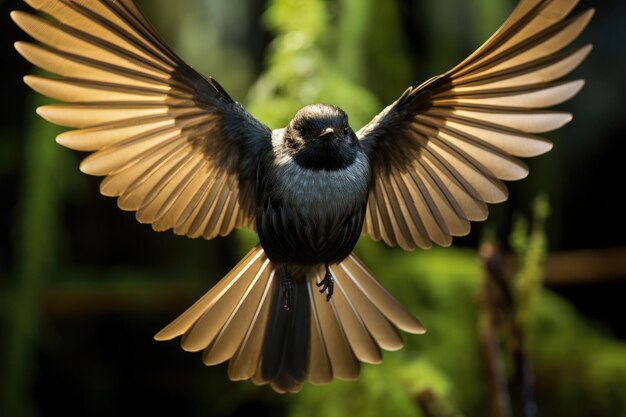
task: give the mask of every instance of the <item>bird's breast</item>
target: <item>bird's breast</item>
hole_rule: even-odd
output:
[[[342,260],[351,252],[360,236],[368,194],[370,176],[369,165],[366,155],[360,153],[352,164],[344,168],[335,170],[311,170],[303,168],[293,161],[286,158],[282,160],[275,158],[265,173],[262,189],[258,190],[260,198],[257,213],[257,230],[262,244],[269,258],[275,262],[306,264],[333,263]]]
[[[333,170],[310,170],[301,167],[292,160],[281,161],[275,159],[272,192],[274,198],[279,200],[285,205],[290,206],[295,209],[305,218],[315,221],[322,221],[340,216],[363,204],[367,200],[370,176],[369,163],[365,155],[361,152],[351,165],[341,169]]]

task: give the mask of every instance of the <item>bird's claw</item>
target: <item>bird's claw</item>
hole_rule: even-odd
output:
[[[284,280],[281,285],[282,285],[282,289],[281,287],[282,292],[283,308],[288,312],[291,308],[292,290],[292,285],[290,280]]]
[[[325,276],[323,280],[316,284],[317,287],[321,287],[320,289],[320,293],[326,292],[326,301],[328,302],[331,298],[333,294],[334,290],[334,279],[329,269],[327,267]]]

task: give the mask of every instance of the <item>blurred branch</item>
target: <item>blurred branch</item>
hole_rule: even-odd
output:
[[[491,417],[511,417],[511,403],[507,386],[507,378],[504,367],[498,334],[499,322],[502,310],[507,308],[500,304],[511,305],[511,294],[506,283],[503,272],[503,263],[499,248],[492,241],[488,240],[480,246],[479,256],[483,263],[486,273],[486,278],[478,297],[478,319],[480,343],[486,375],[486,380],[489,394]],[[506,298],[506,302],[502,303],[502,298]]]
[[[429,389],[423,389],[415,396],[415,400],[425,417],[463,417],[460,413],[453,411],[437,396],[433,390]]]
[[[117,312],[121,313],[136,312],[143,314],[178,312],[183,310],[211,287],[210,283],[200,279],[167,279],[157,278],[153,275],[145,275],[145,271],[131,270],[124,272],[116,271],[106,275],[97,280],[93,279],[79,281],[73,276],[68,279],[62,276],[57,276],[55,285],[50,285],[42,295],[41,300],[41,308],[47,316],[68,318],[95,316]]]
[[[39,297],[54,263],[57,220],[59,213],[59,201],[64,182],[59,177],[58,161],[60,150],[53,138],[60,130],[34,115],[26,136],[23,179],[20,189],[17,229],[15,234],[17,259],[14,277],[11,309],[8,337],[5,343],[3,375],[4,385],[0,393],[0,416],[20,416],[34,413],[34,411],[25,409],[27,402],[37,340],[40,313],[39,308]],[[31,107],[42,104],[43,99],[37,98]]]
[[[503,259],[499,248],[493,241],[486,241],[481,245],[479,256],[483,262],[486,273],[486,279],[478,298],[479,314],[479,328],[480,340],[490,396],[491,417],[510,417],[512,413],[512,403],[509,395],[507,377],[503,363],[504,357],[501,346],[499,335],[503,335],[507,343],[508,350],[507,354],[512,358],[514,367],[513,393],[514,391],[519,417],[535,417],[535,405],[533,395],[532,367],[525,348],[525,332],[526,322],[520,321],[520,310],[519,295],[512,291],[511,280],[506,276]]]
[[[518,269],[512,274],[507,274],[504,260],[499,247],[492,237],[487,238],[480,247],[479,256],[485,269],[485,280],[478,298],[480,340],[484,360],[491,403],[491,413],[493,417],[511,417],[513,409],[517,410],[516,415],[523,417],[533,417],[537,414],[533,391],[533,378],[532,367],[526,346],[526,333],[533,301],[543,282],[543,266],[546,258],[547,240],[545,233],[545,222],[550,212],[549,202],[546,196],[540,195],[534,200],[533,211],[534,215],[532,225],[524,218],[517,219],[510,237],[510,243],[518,260]],[[507,377],[502,363],[506,354],[513,362],[512,401],[508,389]],[[506,352],[502,352],[502,340],[507,348]]]
[[[621,247],[617,248],[613,248],[559,252],[552,253],[548,256],[545,266],[546,284],[551,286],[577,284],[592,284],[600,282],[606,282],[626,279],[626,247]]]
[[[337,54],[337,62],[341,70],[346,77],[354,81],[363,82],[363,67],[365,63],[365,59],[364,55],[365,51],[364,44],[367,32],[367,28],[370,23],[370,17],[372,9],[372,4],[371,0],[340,0],[340,7],[339,40]]]

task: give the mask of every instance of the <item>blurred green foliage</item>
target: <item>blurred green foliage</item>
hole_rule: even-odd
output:
[[[38,358],[41,351],[69,373],[78,362],[81,373],[72,387],[95,393],[84,410],[101,410],[106,403],[121,402],[115,410],[144,409],[151,400],[172,397],[190,402],[191,415],[234,415],[241,403],[253,401],[267,405],[273,410],[285,408],[290,416],[424,416],[418,404],[420,393],[432,392],[451,416],[486,416],[488,403],[480,354],[476,299],[484,274],[475,250],[450,248],[406,253],[363,238],[356,251],[385,286],[418,316],[429,330],[425,336],[405,336],[406,347],[398,352],[386,352],[381,366],[364,365],[360,380],[317,387],[307,385],[299,395],[282,397],[248,383],[227,383],[224,367],[204,369],[198,357],[181,352],[175,344],[157,345],[148,340],[155,318],[175,317],[179,308],[213,284],[257,239],[253,233],[241,230],[236,238],[210,242],[189,242],[174,236],[153,233],[145,226],[135,225],[130,214],[119,214],[120,233],[107,231],[110,219],[99,216],[117,211],[112,202],[96,196],[95,181],[87,182],[75,167],[77,157],[56,145],[52,139],[59,130],[37,118],[33,110],[39,99],[30,98],[26,109],[28,130],[13,139],[21,151],[20,180],[13,223],[14,261],[4,272],[12,279],[2,289],[4,364],[2,368],[0,416],[31,416],[64,410],[65,404],[38,402],[45,395],[31,391],[36,382],[50,389],[62,375],[44,375]],[[419,3],[365,0],[269,0],[261,19],[262,30],[251,32],[263,3],[225,0],[138,1],[176,51],[205,74],[215,76],[233,96],[244,102],[252,113],[273,128],[282,126],[304,105],[321,102],[337,104],[349,113],[355,130],[401,94],[403,90],[455,64],[462,53],[478,45],[502,22],[513,2],[502,0],[445,0]],[[536,394],[541,415],[626,417],[626,345],[587,321],[564,300],[540,287],[547,240],[545,233],[546,201],[538,200],[533,223],[519,219],[512,230],[510,245],[518,256],[519,266],[514,280],[521,301],[518,320],[528,327],[528,340],[536,376]],[[115,301],[110,309],[123,312],[125,325],[112,326],[104,350],[120,350],[110,362],[83,348],[93,337],[90,320],[83,328],[86,334],[77,336],[80,355],[73,356],[70,340],[44,312],[43,295],[57,292],[74,303],[63,307],[77,315],[63,320],[81,323],[91,300]],[[169,348],[167,359],[187,360],[194,371],[178,371],[174,362],[151,361],[140,383],[159,382],[163,392],[114,396],[112,385],[122,384],[141,355]],[[401,24],[409,10],[426,16],[411,38]],[[116,339],[127,326],[126,336],[145,330],[126,346]],[[125,258],[109,261],[116,249],[140,260],[134,263]],[[184,299],[166,306],[154,306],[169,295]],[[255,66],[254,54],[265,56],[261,74]],[[111,210],[93,214],[89,208],[106,205]],[[259,32],[268,36],[269,46],[259,43]],[[115,379],[110,368],[120,367],[121,380]],[[425,46],[415,43],[421,35],[429,40]],[[561,177],[553,166],[545,171]],[[546,179],[538,175],[526,184]],[[97,311],[86,319],[97,321]],[[132,346],[146,339],[147,346]]]
[[[522,325],[528,322],[528,318],[530,314],[532,301],[543,280],[543,265],[547,251],[547,237],[545,233],[545,224],[550,212],[550,206],[546,195],[541,195],[534,200],[534,221],[530,228],[526,218],[518,216],[510,236],[509,242],[519,262],[518,269],[513,279],[516,293],[517,307],[517,322]]]
[[[365,124],[379,107],[379,103],[373,94],[350,79],[349,72],[342,71],[342,65],[336,65],[335,55],[345,49],[362,50],[356,45],[343,46],[345,42],[360,42],[352,36],[335,43],[336,49],[330,43],[338,38],[339,32],[328,29],[331,27],[325,3],[320,1],[271,0],[264,17],[267,28],[275,33],[275,37],[271,44],[267,61],[267,68],[251,90],[248,107],[251,112],[270,126],[285,126],[297,111],[306,105],[319,102],[336,104],[344,109],[351,117],[351,125],[358,126]],[[357,25],[359,16],[368,9],[368,0],[361,2],[363,7],[354,9]],[[360,63],[349,60],[344,66],[356,68],[362,68]],[[359,59],[353,55],[350,59]],[[342,29],[348,25],[340,25]],[[346,61],[342,57],[339,62]]]

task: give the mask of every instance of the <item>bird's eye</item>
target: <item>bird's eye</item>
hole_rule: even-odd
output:
[[[307,127],[301,127],[297,129],[301,137],[303,137],[307,135],[308,131]]]
[[[349,133],[349,129],[347,125],[343,127],[343,133],[344,135],[348,135]]]

